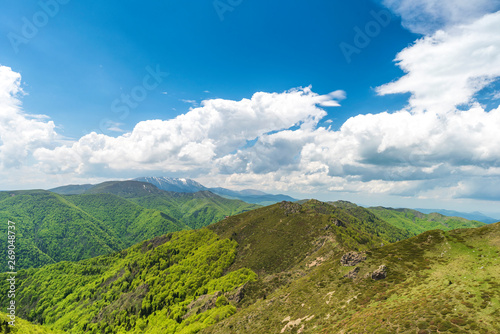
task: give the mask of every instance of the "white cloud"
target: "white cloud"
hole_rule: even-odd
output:
[[[382,0],[383,4],[401,17],[403,26],[415,33],[426,34],[432,33],[439,29],[445,29],[451,26],[459,24],[469,23],[481,17],[486,14],[500,9],[500,0],[477,0],[473,1],[467,0],[456,0],[452,1],[434,0]]]
[[[100,134],[92,133],[85,136],[70,146],[61,146],[54,149],[41,149],[36,152],[36,158],[41,162],[39,166],[48,172],[75,172],[81,174],[89,173],[97,166],[119,170],[156,170],[189,171],[211,168],[212,162],[246,145],[247,141],[252,140],[273,131],[279,131],[298,125],[304,128],[314,128],[319,120],[327,113],[316,105],[336,106],[335,98],[342,98],[345,93],[339,92],[323,95],[314,94],[308,86],[282,93],[255,93],[251,99],[236,101],[217,99],[203,101],[201,106],[171,120],[151,120],[138,123],[132,132],[115,138]]]
[[[38,148],[53,145],[56,139],[55,126],[52,121],[48,121],[46,116],[40,115],[31,115],[27,114],[22,111],[19,96],[23,94],[21,87],[21,76],[10,68],[5,66],[0,66],[0,170],[11,168],[19,168],[32,158],[32,153]]]
[[[111,121],[108,120],[106,124],[105,123],[106,129],[106,130],[114,132],[118,132],[122,133],[127,132],[120,127],[124,125],[123,123],[122,123]]]
[[[500,137],[497,132],[500,127],[500,108],[487,112],[478,105],[466,111],[454,110],[445,115],[428,112],[415,114],[408,111],[363,115],[350,118],[337,132],[321,128],[286,131],[261,136],[253,147],[225,156],[217,161],[222,172],[231,175],[232,180],[253,178],[267,181],[261,183],[273,189],[309,191],[347,191],[377,194],[382,193],[405,196],[423,196],[433,189],[448,189],[467,179],[477,177],[500,177]]]
[[[407,74],[396,81],[379,87],[377,91],[381,95],[411,92],[410,105],[413,110],[449,111],[458,105],[469,103],[474,95],[500,76],[500,22],[500,12],[485,16],[469,25],[450,28],[448,31],[439,31],[433,35],[419,40],[413,45],[400,52],[396,58],[398,64]]]

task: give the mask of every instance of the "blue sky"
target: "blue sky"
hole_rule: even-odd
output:
[[[380,110],[401,108],[407,100],[403,97],[377,97],[372,88],[403,74],[391,61],[397,52],[415,39],[415,35],[402,28],[396,17],[361,53],[352,55],[349,65],[338,45],[343,42],[353,44],[354,28],[372,20],[370,10],[379,11],[384,8],[370,1],[352,3],[319,1],[311,3],[295,1],[286,4],[263,1],[243,1],[231,11],[221,12],[222,22],[212,1],[195,1],[189,5],[178,2],[146,2],[138,5],[133,2],[79,2],[74,0],[60,7],[59,12],[26,44],[19,44],[17,54],[7,38],[1,38],[1,62],[22,74],[27,94],[23,99],[24,108],[32,112],[49,115],[61,129],[60,133],[73,138],[81,137],[83,129],[91,130],[98,129],[102,116],[123,124],[123,130],[131,130],[138,121],[155,118],[168,119],[188,110],[191,105],[182,100],[199,102],[204,99],[218,97],[226,99],[239,100],[259,91],[280,92],[296,87],[312,85],[315,92],[326,93],[338,89],[344,89],[350,97],[343,104],[342,110],[336,110],[328,116],[339,126],[349,117],[361,113],[371,112],[376,105]],[[157,66],[170,75],[122,121],[111,111],[111,103],[143,80],[147,66]],[[42,9],[36,1],[7,2],[7,8],[1,12],[2,32],[22,33],[23,17],[33,20],[33,15]]]
[[[299,1],[279,2],[235,0],[174,2],[43,0],[3,2],[0,17],[0,63],[2,70],[0,165],[0,189],[47,188],[64,184],[158,175],[191,177],[209,186],[258,189],[320,199],[348,199],[361,204],[425,207],[437,205],[446,208],[496,212],[500,195],[500,165],[495,126],[500,126],[498,77],[500,73],[498,37],[489,35],[498,25],[499,1],[480,0],[472,5],[465,1],[441,2],[435,0],[403,1]],[[23,138],[12,139],[20,132]]]

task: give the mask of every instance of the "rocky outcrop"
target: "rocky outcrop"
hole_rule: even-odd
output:
[[[348,273],[349,274],[347,274],[343,276],[351,279],[355,279],[357,276],[360,270],[360,268],[359,267],[355,267],[355,268]]]
[[[339,227],[346,227],[345,223],[335,218],[332,218],[331,222],[336,226]]]
[[[379,280],[384,279],[387,277],[387,268],[385,265],[381,265],[381,266],[371,274],[371,278],[375,280]]]
[[[349,253],[344,254],[341,259],[340,261],[343,266],[354,266],[363,261],[366,260],[366,256],[364,254],[355,252],[347,252]]]
[[[286,201],[282,201],[280,204],[280,208],[284,210],[284,214],[287,215],[297,213],[299,213],[301,208],[301,205],[296,203]]]
[[[226,297],[231,303],[236,305],[237,304],[242,300],[245,295],[245,290],[246,284],[245,284],[234,291],[226,293],[225,295]]]
[[[215,294],[199,296],[196,300],[192,301],[189,305],[187,305],[188,312],[185,314],[183,318],[186,319],[190,316],[194,314],[197,314],[202,313],[214,307],[217,299],[221,294],[221,292],[216,292]]]
[[[218,291],[213,294],[207,295],[200,295],[197,299],[192,301],[187,307],[188,312],[183,316],[183,320],[188,318],[194,314],[199,314],[216,307],[216,303],[218,298],[222,296],[226,297],[231,304],[236,305],[242,300],[245,294],[245,290],[246,284],[232,291],[224,293]]]

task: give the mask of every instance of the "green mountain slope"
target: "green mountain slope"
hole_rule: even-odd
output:
[[[37,323],[43,323],[51,329],[63,330],[73,333],[194,333],[235,313],[237,309],[228,302],[236,297],[238,287],[254,279],[256,275],[250,270],[246,269],[225,273],[225,269],[234,261],[236,243],[227,239],[221,239],[214,233],[206,229],[194,231],[184,231],[162,236],[139,244],[121,252],[75,263],[62,262],[37,269],[29,269],[18,272],[17,279],[20,283],[17,287],[18,316]],[[7,289],[6,274],[0,274],[0,289]],[[0,302],[2,306],[7,304],[6,294],[0,294]]]
[[[1,254],[6,256],[7,246],[7,223],[9,219],[16,223],[16,268],[20,269],[40,266],[65,260],[76,261],[114,252],[130,246],[140,241],[174,231],[189,229],[188,226],[157,210],[147,209],[117,196],[106,194],[61,196],[51,192],[41,190],[37,191],[1,192],[0,201],[0,237]],[[0,270],[6,271],[7,267]]]
[[[98,219],[120,239],[127,248],[141,241],[174,231],[178,231],[191,228],[174,218],[167,215],[159,210],[147,209],[121,197],[110,194],[85,194],[64,197],[69,201],[73,203],[88,214]]]
[[[238,256],[232,268],[248,267],[257,272],[266,274],[288,270],[300,263],[308,256],[322,247],[326,242],[340,249],[359,250],[364,250],[379,246],[383,243],[408,238],[410,234],[378,219],[361,207],[359,212],[366,212],[366,217],[358,213],[354,215],[343,209],[315,200],[311,200],[301,205],[289,202],[283,202],[226,219],[208,227],[224,238],[231,238],[238,242],[239,246]]]
[[[448,231],[435,230],[426,232],[418,236],[366,252],[367,259],[354,266],[341,266],[339,255],[335,255],[316,266],[309,272],[238,312],[233,316],[202,331],[203,334],[228,333],[430,333],[500,333],[500,327],[500,255],[500,223],[477,228]],[[387,276],[382,280],[380,275],[384,270]],[[350,272],[355,278],[345,277]]]
[[[123,244],[112,231],[99,220],[89,215],[61,196],[47,191],[41,190],[37,191],[26,191],[2,192],[0,198],[0,238],[1,256],[6,257],[7,245],[7,224],[8,220],[15,222],[16,250],[16,269],[41,266],[50,263],[66,260],[74,261],[112,252],[124,248]],[[2,272],[8,268],[1,268]]]
[[[44,326],[39,325],[35,325],[23,319],[16,317],[14,324],[14,326],[9,325],[10,319],[7,314],[0,312],[0,333],[25,334],[61,334],[66,333],[63,331],[50,329]]]
[[[367,214],[354,215],[341,208],[315,200],[310,200],[302,204],[283,202],[235,216],[209,226],[214,231],[223,238],[230,238],[238,242],[238,251],[235,261],[229,269],[250,268],[259,275],[257,280],[246,285],[245,294],[239,307],[247,306],[267,296],[277,289],[289,284],[299,277],[303,276],[317,265],[335,256],[339,256],[348,251],[364,251],[410,236],[410,234],[378,219],[361,207],[357,213]]]
[[[41,190],[28,191],[0,192],[0,223],[0,254],[5,257],[7,249],[7,220],[16,222],[17,257],[16,269],[20,269],[40,266],[65,260],[74,261],[111,253],[125,248],[144,240],[170,232],[206,226],[227,216],[253,209],[258,206],[245,203],[240,201],[228,200],[208,192],[189,194],[170,193],[160,190],[151,184],[132,181],[124,182],[108,182],[91,187],[85,194],[64,196]],[[7,271],[5,266],[0,271]]]
[[[203,191],[195,193],[184,193],[170,192],[161,190],[149,183],[134,181],[111,181],[97,185],[85,192],[88,194],[108,193],[120,196],[136,203],[146,208],[159,210],[180,221],[192,228],[200,228],[209,225],[222,219],[228,216],[251,210],[260,207],[259,205],[249,204],[239,200],[232,200],[224,198],[207,191]]]
[[[459,217],[449,217],[436,213],[424,214],[418,211],[410,209],[398,209],[379,207],[372,207],[367,209],[378,217],[399,228],[405,229],[417,235],[426,231],[435,229],[450,230],[461,228],[466,228],[479,227],[485,225],[485,223],[469,220]]]

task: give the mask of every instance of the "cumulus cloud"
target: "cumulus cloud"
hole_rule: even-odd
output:
[[[283,93],[255,93],[252,98],[239,101],[216,99],[203,101],[201,106],[170,120],[151,120],[138,123],[132,131],[116,138],[94,133],[88,134],[70,146],[61,146],[54,149],[39,149],[36,153],[36,158],[41,162],[39,166],[48,172],[67,172],[86,173],[97,165],[118,170],[126,169],[153,170],[190,171],[194,169],[210,168],[211,162],[245,146],[247,142],[273,131],[280,131],[295,126],[306,128],[314,128],[319,120],[326,115],[326,111],[317,106],[338,106],[336,99],[344,98],[344,92],[335,92],[325,95],[313,93],[310,87],[294,89]]]
[[[56,139],[55,126],[53,122],[48,120],[46,116],[40,115],[30,115],[23,112],[19,98],[23,93],[21,87],[21,76],[10,68],[5,66],[0,66],[0,169],[15,168],[19,168],[29,160],[36,149],[47,146],[51,147]]]
[[[463,0],[446,1],[440,0],[383,0],[382,3],[402,18],[402,22],[403,26],[413,32],[426,35],[435,32],[436,30],[443,29],[459,24],[469,23],[479,18],[488,13],[496,11],[500,9],[500,0],[477,0],[473,1]]]
[[[414,114],[408,111],[362,115],[351,118],[337,132],[324,128],[291,130],[262,136],[253,147],[225,156],[217,161],[222,171],[230,175],[239,174],[252,175],[257,178],[261,175],[273,175],[273,182],[265,182],[276,188],[290,190],[287,186],[326,191],[346,191],[416,196],[435,188],[455,186],[464,179],[484,175],[492,177],[500,170],[500,137],[496,134],[500,126],[500,108],[487,112],[477,104],[468,110],[454,110],[444,115],[430,112]]]
[[[393,82],[389,83],[378,88],[378,93],[382,95],[411,92],[410,105],[413,110],[447,111],[458,105],[467,104],[476,93],[496,80],[500,75],[500,33],[500,12],[496,13],[487,15],[469,25],[451,28],[447,31],[439,31],[431,36],[420,39],[413,45],[400,52],[396,57],[397,65],[408,74]]]

